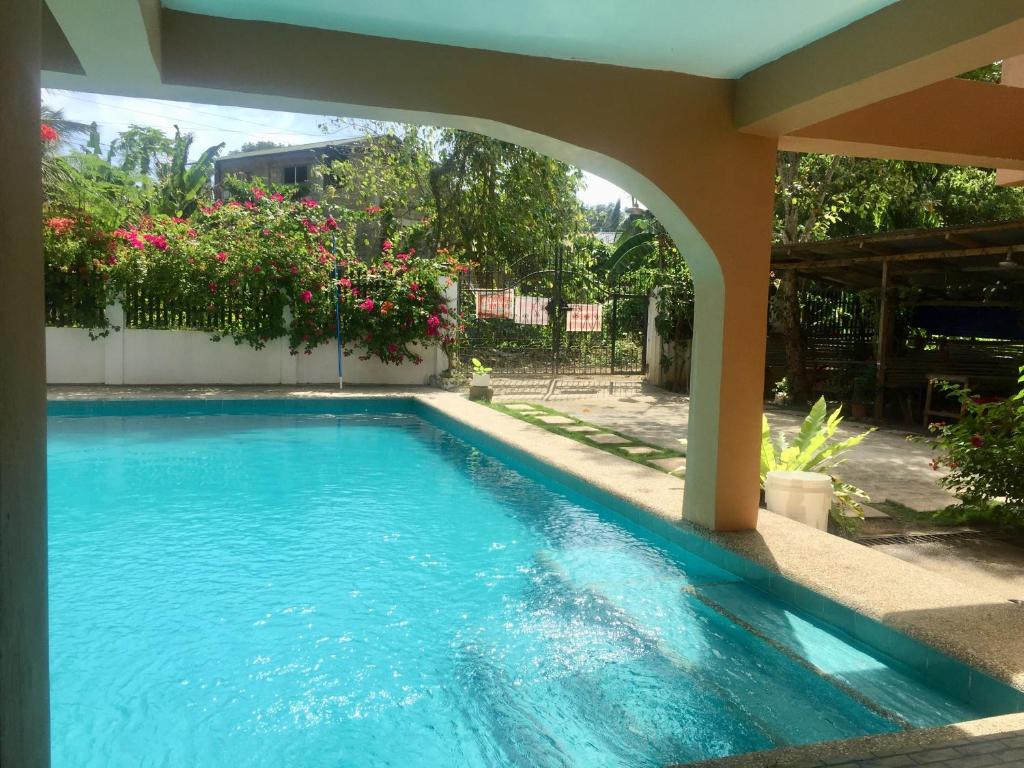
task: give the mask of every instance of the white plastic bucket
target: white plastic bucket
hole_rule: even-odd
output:
[[[830,509],[833,496],[833,487],[831,477],[822,473],[795,471],[773,471],[767,473],[765,484],[765,494],[766,506],[768,510],[806,524],[821,530],[827,530]]]

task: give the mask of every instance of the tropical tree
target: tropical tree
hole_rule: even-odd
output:
[[[168,162],[175,148],[174,141],[158,128],[133,125],[127,130],[120,133],[111,143],[107,159],[124,171],[146,175],[155,174],[158,165]]]
[[[577,169],[521,146],[466,131],[446,130],[440,132],[438,142],[439,158],[429,177],[437,216],[436,229],[438,239],[447,243],[476,265],[476,280],[495,284],[503,278],[520,277],[548,266],[552,249],[557,244],[571,242],[586,226],[577,194],[582,184],[582,173]]]

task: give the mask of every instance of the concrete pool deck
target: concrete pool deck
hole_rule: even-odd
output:
[[[865,547],[762,511],[755,532],[717,534],[695,529],[681,519],[683,480],[541,429],[451,393],[425,388],[353,388],[340,392],[332,389],[269,387],[151,387],[62,387],[50,389],[50,398],[60,400],[195,398],[199,399],[385,397],[412,398],[459,424],[481,431],[493,439],[581,482],[622,500],[687,533],[707,539],[777,575],[776,588],[793,582],[817,593],[794,592],[793,603],[813,613],[824,604],[819,595],[885,625],[1024,691],[1024,609],[994,593],[972,588]],[[989,739],[1024,729],[1024,715],[1010,715],[939,729],[907,732],[891,736],[922,740],[908,746],[915,749],[931,738],[941,743],[978,737]],[[783,753],[775,751],[736,765],[790,765],[796,763],[778,761]],[[835,757],[855,754],[842,751],[849,741],[816,746]],[[842,627],[854,634],[871,631],[870,626]],[[936,656],[934,675],[943,675],[942,659]],[[823,759],[809,754],[806,761]]]

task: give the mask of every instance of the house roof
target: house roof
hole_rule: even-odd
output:
[[[217,163],[227,161],[253,157],[261,157],[319,150],[326,150],[336,148],[349,148],[365,141],[365,137],[359,136],[348,138],[331,140],[304,144],[275,147],[246,151],[234,152],[217,159]]]

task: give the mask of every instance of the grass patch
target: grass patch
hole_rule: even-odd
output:
[[[928,524],[938,526],[966,526],[1002,528],[1018,531],[1024,530],[1024,520],[1006,511],[1003,505],[995,503],[984,506],[952,505],[941,509],[929,511],[919,511],[899,502],[888,499],[871,505],[893,518],[905,523]]]
[[[685,458],[685,452],[668,449],[642,441],[632,436],[585,421],[549,407],[529,402],[498,403],[490,402],[485,404],[495,410],[545,430],[584,444],[666,473],[681,477],[685,476],[685,470],[671,473],[650,461],[668,458]],[[592,435],[597,433],[612,434],[629,441],[628,445],[615,445],[601,444],[587,439],[587,433]],[[571,419],[573,423],[561,425],[544,423],[539,417],[551,415]],[[632,454],[623,449],[638,446],[650,448],[652,452],[641,455]],[[594,428],[596,432],[588,433],[573,432],[565,428],[575,426],[586,426]],[[540,412],[536,415],[524,414],[511,406],[528,405],[533,410]]]

